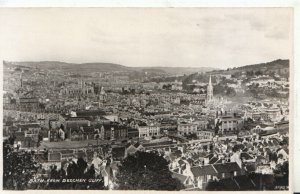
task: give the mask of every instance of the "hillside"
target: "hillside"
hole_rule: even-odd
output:
[[[279,59],[273,61],[264,63],[249,65],[233,68],[225,70],[214,70],[205,74],[194,73],[187,76],[186,76],[182,79],[184,88],[187,89],[188,84],[191,84],[193,80],[204,83],[208,83],[209,75],[225,74],[229,74],[232,76],[238,76],[242,74],[242,72],[246,72],[247,77],[249,77],[252,72],[252,75],[255,75],[255,73],[263,74],[264,73],[268,75],[269,75],[271,71],[273,71],[277,69],[282,69],[289,68],[289,60],[285,60]],[[289,71],[281,73],[282,75],[287,76]],[[216,76],[212,76],[212,82],[216,82],[215,77]],[[243,78],[246,79],[248,78]]]
[[[191,74],[197,72],[207,72],[215,70],[217,70],[216,68],[208,67],[140,67],[137,69],[142,69],[144,71],[160,71],[165,72],[171,74]]]
[[[62,71],[71,72],[83,73],[100,72],[112,72],[121,71],[132,72],[136,71],[145,72],[149,72],[161,74],[189,74],[197,72],[205,72],[214,70],[214,68],[206,67],[193,68],[183,67],[130,67],[118,64],[110,63],[84,63],[80,64],[74,63],[68,63],[56,61],[51,61],[29,62],[12,62],[4,61],[3,64],[13,66],[19,66],[31,68],[48,69],[58,69]]]
[[[282,68],[289,68],[289,60],[286,60],[278,59],[270,62],[257,64],[252,65],[248,65],[237,68],[237,69],[244,70],[257,70],[257,68],[275,68],[273,69]]]
[[[211,71],[211,73],[216,74],[221,73],[230,74],[243,71],[256,71],[261,70],[261,71],[284,68],[289,68],[289,60],[285,59],[286,60],[280,59],[275,60],[270,62],[255,64],[242,66],[240,67],[230,68],[226,70],[215,70]]]
[[[48,69],[59,69],[63,71],[74,72],[80,72],[84,73],[93,72],[104,72],[125,71],[131,71],[129,67],[111,63],[86,63],[80,64],[72,63],[68,63],[56,61],[42,61],[40,62],[4,62],[4,65],[11,65],[27,67],[31,68]]]

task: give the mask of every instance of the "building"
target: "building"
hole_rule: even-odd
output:
[[[20,110],[29,111],[29,112],[35,110],[37,110],[39,107],[39,102],[37,98],[33,97],[20,97],[17,102],[18,106],[19,104]]]
[[[211,131],[197,131],[197,132],[196,134],[199,140],[208,140],[212,141],[215,134],[215,132]]]
[[[50,129],[58,129],[61,125],[62,123],[58,120],[54,119],[50,119],[52,120],[49,120],[49,125]]]
[[[266,113],[268,117],[270,120],[271,121],[273,122],[280,121],[281,117],[282,119],[280,108],[272,108],[267,110],[266,109]]]
[[[108,124],[103,124],[100,129],[100,139],[111,140],[117,140],[126,139],[128,136],[128,129],[125,125],[121,125],[116,123],[112,123]]]
[[[199,189],[204,189],[209,182],[213,180],[219,180],[228,178],[232,178],[241,175],[242,170],[241,169],[238,165],[238,164],[234,162],[229,162],[231,163],[224,163],[209,165],[192,167],[190,170],[191,174],[189,175],[194,182],[195,186],[196,184]]]
[[[65,140],[65,131],[60,128],[59,129],[55,128],[53,128],[49,130],[48,134],[48,138],[50,142],[56,142]]]
[[[71,117],[67,119],[66,119],[64,128],[65,128],[67,133],[67,137],[72,137],[72,136],[75,132],[73,131],[77,131],[81,128],[79,127],[91,126],[91,122],[88,120],[84,118],[78,117]]]
[[[138,126],[139,135],[140,139],[142,137],[149,137],[156,136],[160,135],[160,127],[156,126],[151,126],[147,125],[145,126]]]
[[[130,139],[139,137],[139,132],[137,128],[133,127],[128,127],[128,138]]]
[[[215,119],[215,126],[218,131],[218,134],[229,134],[236,133],[243,128],[244,124],[244,121],[241,116],[239,116],[235,114],[224,114],[226,115],[221,115]]]
[[[178,125],[177,130],[177,134],[180,135],[196,134],[198,129],[198,124],[196,123],[181,123],[179,124]]]
[[[128,143],[126,146],[125,153],[125,157],[127,157],[127,156],[135,154],[137,151],[143,151],[144,149],[144,147],[138,142],[134,143],[136,144]]]
[[[107,100],[107,96],[106,92],[105,92],[103,87],[101,87],[99,93],[99,97],[98,95],[99,99],[99,102],[102,103],[106,101]]]

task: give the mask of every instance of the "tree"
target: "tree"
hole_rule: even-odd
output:
[[[31,152],[19,151],[14,150],[11,146],[8,141],[4,141],[3,144],[3,187],[4,189],[13,190],[22,190],[27,189],[28,184],[30,180],[31,179],[32,179],[38,168],[36,164],[33,159],[33,153]]]
[[[73,161],[69,163],[67,169],[67,173],[63,168],[59,169],[55,166],[52,166],[50,172],[50,179],[60,179],[61,181],[60,182],[50,183],[42,188],[43,189],[61,189],[65,190],[67,189],[84,190],[91,189],[104,190],[104,183],[103,179],[100,175],[96,175],[96,173],[94,165],[92,165],[88,168],[87,162],[82,158],[78,158],[77,162]],[[71,179],[85,179],[86,181],[84,182],[63,182],[62,183],[62,179],[66,179],[64,178]],[[90,180],[91,179],[101,179],[101,181],[99,182],[87,181]]]
[[[117,175],[117,181],[118,189],[123,190],[170,190],[168,191],[175,190],[179,190],[184,188],[183,184],[179,180],[172,177],[168,167],[168,162],[161,156],[156,153],[137,152],[133,155],[129,156],[123,160],[119,169],[119,173]]]
[[[252,77],[254,75],[254,71],[246,71],[246,76],[248,77]]]
[[[254,73],[256,74],[254,75],[259,76],[263,75],[263,72],[259,70]]]

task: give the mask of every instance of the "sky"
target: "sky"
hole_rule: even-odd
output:
[[[226,68],[272,61],[278,59],[291,59],[293,51],[293,8],[288,8],[0,8],[0,59],[11,61],[59,61],[75,63],[98,62],[107,62],[120,64],[128,66],[177,66]]]

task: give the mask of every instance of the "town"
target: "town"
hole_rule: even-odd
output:
[[[174,190],[194,191],[199,190],[288,190],[289,138],[289,60],[278,59],[267,63],[231,68],[224,70],[218,69],[188,73],[163,71],[147,69],[129,70],[120,68],[115,70],[95,68],[90,71],[84,69],[73,71],[71,65],[58,68],[47,68],[38,62],[32,63],[23,63],[3,61],[3,133],[4,189],[124,189],[140,189],[121,179],[122,176],[130,176],[124,171],[127,159],[151,156],[160,158],[151,162],[166,161],[170,180],[176,180],[178,183]],[[168,190],[173,187],[159,176],[157,181],[163,181],[165,185],[144,187],[149,190]],[[141,170],[147,172],[149,159]],[[22,174],[27,175],[23,182],[18,177]]]

